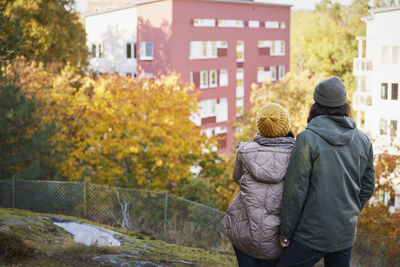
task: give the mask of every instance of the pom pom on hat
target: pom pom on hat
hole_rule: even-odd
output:
[[[256,119],[256,124],[260,135],[271,138],[278,137],[283,137],[287,135],[290,130],[290,126],[289,117],[287,112],[281,105],[274,103],[269,103],[265,105],[258,111]]]

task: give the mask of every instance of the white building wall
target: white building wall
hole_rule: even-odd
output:
[[[370,16],[363,19],[366,21],[365,54],[360,55],[361,50],[359,41],[359,56],[356,60],[368,62],[372,62],[372,69],[366,71],[359,68],[357,69],[355,64],[354,74],[357,80],[365,79],[365,85],[364,92],[371,95],[372,100],[370,105],[357,105],[357,95],[362,91],[360,85],[353,98],[354,106],[356,110],[365,112],[365,123],[362,127],[364,131],[368,133],[375,143],[376,153],[380,153],[377,146],[382,145],[388,149],[389,153],[399,153],[393,151],[393,147],[390,142],[393,139],[395,143],[400,144],[400,56],[396,59],[393,53],[393,47],[398,47],[400,53],[400,7],[390,7],[372,10]],[[396,195],[394,206],[389,210],[400,209],[400,180],[399,173],[397,170],[390,178]],[[388,83],[388,90],[387,99],[382,99],[381,94],[381,87],[383,83]],[[397,134],[391,137],[390,121],[397,121]],[[398,84],[397,98],[392,100],[391,93],[392,84]],[[387,134],[381,134],[381,119],[385,119],[388,125],[386,129]],[[357,119],[357,123],[360,124],[360,117],[358,113]]]
[[[97,50],[100,43],[103,47],[103,51],[104,57],[90,58],[90,68],[101,73],[112,72],[117,72],[119,75],[124,76],[128,74],[135,75],[137,68],[137,61],[134,57],[133,47],[137,39],[137,15],[135,7],[131,7],[112,11],[106,11],[93,14],[89,14],[85,16],[85,24],[87,36],[87,45],[90,52],[93,44],[97,45]],[[127,58],[127,44],[131,42],[132,50],[132,58]]]

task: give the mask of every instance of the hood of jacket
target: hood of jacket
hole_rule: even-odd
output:
[[[312,119],[306,128],[312,131],[318,135],[331,145],[340,146],[346,145],[352,142],[357,130],[355,122],[349,118],[344,116],[333,116],[321,115]]]
[[[255,138],[256,142],[248,142],[240,144],[238,152],[242,158],[242,162],[246,169],[253,178],[259,182],[266,183],[280,183],[284,178],[291,150],[294,145],[294,138],[289,137],[279,138],[265,138],[260,136]]]

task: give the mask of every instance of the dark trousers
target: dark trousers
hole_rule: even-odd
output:
[[[277,266],[278,260],[263,260],[254,258],[246,254],[235,248],[234,248],[238,263],[239,267],[273,267]]]
[[[323,252],[312,249],[294,240],[291,240],[289,246],[285,248],[278,265],[280,267],[290,267],[294,266],[301,267],[311,267],[315,265],[323,256],[324,259],[324,267],[350,267],[350,262],[352,247],[338,251],[334,252]]]

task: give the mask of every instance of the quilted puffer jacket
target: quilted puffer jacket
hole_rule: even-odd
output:
[[[279,258],[282,252],[279,242],[280,210],[281,206],[284,179],[289,159],[294,143],[294,139],[290,137],[276,138],[266,138],[259,136],[255,137],[256,142],[250,142],[240,143],[236,160],[233,177],[240,187],[240,191],[229,206],[223,218],[222,223],[223,229],[228,236],[233,246],[248,255],[258,259],[275,259]]]

